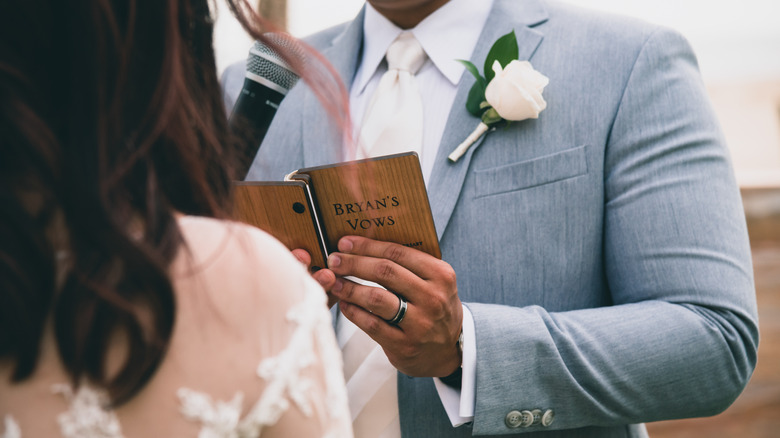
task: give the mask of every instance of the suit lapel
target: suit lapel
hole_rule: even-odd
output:
[[[470,73],[464,71],[445,129],[433,169],[428,189],[435,225],[440,240],[449,221],[462,188],[474,151],[480,147],[489,147],[491,142],[489,133],[478,140],[457,163],[450,163],[446,156],[475,129],[479,121],[465,110],[465,102],[474,80]],[[471,61],[481,69],[490,47],[498,38],[514,29],[518,42],[520,60],[529,60],[542,40],[543,34],[532,27],[547,21],[547,13],[540,0],[495,0],[486,25],[472,54]],[[342,137],[326,112],[312,93],[306,93],[303,111],[303,141],[304,167],[342,161]],[[357,68],[362,49],[364,8],[342,34],[335,38],[332,45],[321,52],[332,63],[349,90]]]
[[[490,133],[482,136],[457,163],[451,163],[447,158],[451,151],[477,127],[479,120],[471,115],[465,108],[468,93],[474,82],[473,76],[464,70],[445,129],[437,155],[428,189],[435,224],[439,239],[441,239],[457,202],[475,150],[480,147],[489,147],[491,142]],[[546,21],[547,12],[538,0],[495,0],[493,8],[470,60],[481,69],[490,47],[498,38],[514,29],[518,42],[520,60],[529,60],[542,40],[543,34],[531,27]]]
[[[343,135],[325,110],[313,93],[306,93],[303,112],[303,137],[304,167],[333,163],[342,161]],[[331,62],[345,84],[347,90],[349,90],[355,74],[362,50],[364,7],[355,19],[346,28],[343,33],[336,37],[330,47],[322,50],[322,54]]]

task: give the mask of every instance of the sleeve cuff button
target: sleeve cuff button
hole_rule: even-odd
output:
[[[547,410],[546,410],[542,416],[541,421],[541,425],[544,427],[548,427],[553,423],[554,419],[554,414],[553,410],[549,409]]]
[[[512,428],[519,428],[523,421],[523,416],[521,412],[516,410],[513,410],[508,413],[505,418],[505,423],[507,427]]]

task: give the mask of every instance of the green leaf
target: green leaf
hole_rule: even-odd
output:
[[[466,104],[467,111],[478,118],[484,110],[481,104],[485,103],[485,96],[484,96],[487,83],[484,77],[481,76],[476,66],[468,60],[456,60],[464,65],[467,70],[474,76],[476,80],[469,92]]]
[[[476,81],[472,87],[469,92],[466,104],[466,107],[469,112],[476,117],[480,117],[480,116],[484,110],[481,105],[485,100],[485,87],[481,81]]]
[[[519,59],[519,50],[514,30],[509,33],[499,38],[492,46],[486,58],[484,66],[485,79],[489,83],[495,75],[492,68],[494,61],[498,61],[503,68],[513,60]]]
[[[486,85],[486,79],[480,75],[478,69],[474,64],[467,60],[455,60],[464,65],[467,70],[472,73],[478,83],[481,83],[484,88]]]

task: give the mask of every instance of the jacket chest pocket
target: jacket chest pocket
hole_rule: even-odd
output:
[[[476,198],[492,195],[527,189],[560,181],[586,174],[588,170],[586,152],[586,146],[582,146],[525,161],[492,168],[474,171]]]

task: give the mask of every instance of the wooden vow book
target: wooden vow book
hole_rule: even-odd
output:
[[[328,254],[337,250],[337,240],[346,235],[359,235],[378,240],[393,242],[418,249],[441,259],[441,254],[417,153],[412,152],[296,170],[279,182],[259,182],[247,181],[234,183],[235,197],[234,217],[238,220],[259,227],[278,239],[290,249],[301,248],[311,253],[313,270],[325,267]]]

